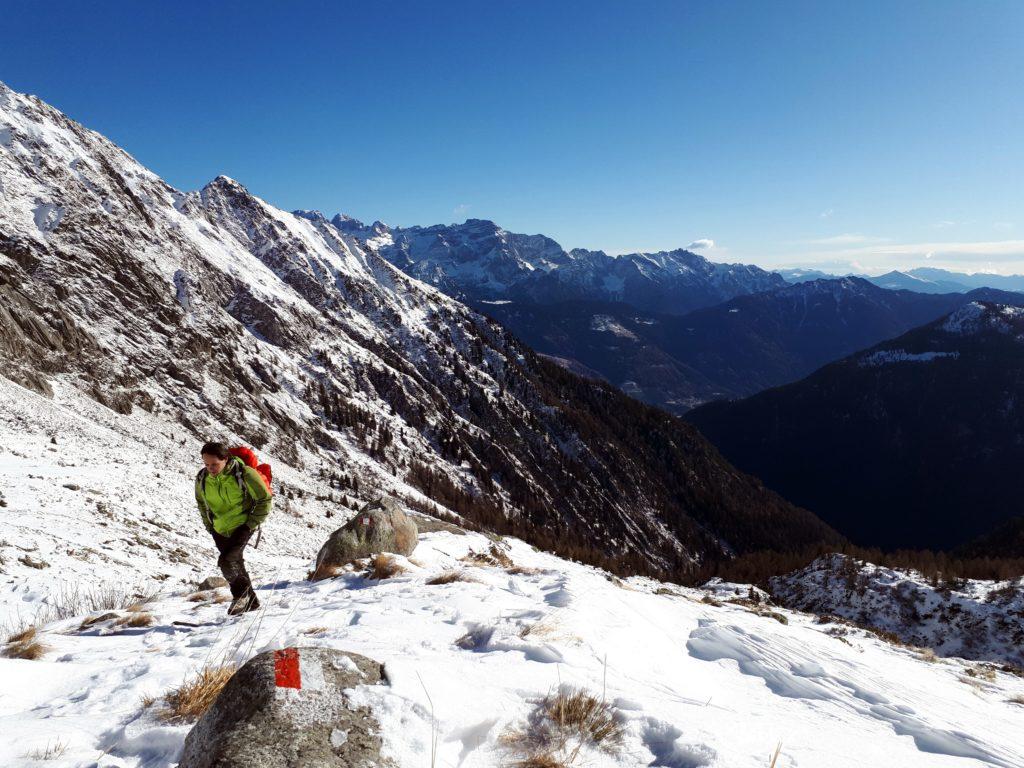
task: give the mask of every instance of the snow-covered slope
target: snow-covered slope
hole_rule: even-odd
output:
[[[824,615],[836,616],[895,634],[905,643],[932,649],[939,655],[1005,663],[1024,668],[1024,579],[1004,582],[992,582],[965,579],[954,584],[928,580],[919,573],[881,567],[836,553],[819,559],[804,569],[772,580],[772,591],[776,599],[791,607]]]
[[[362,653],[385,664],[389,685],[355,689],[354,701],[370,706],[382,726],[384,753],[399,768],[431,765],[487,768],[512,764],[517,754],[505,746],[503,736],[525,725],[540,699],[561,685],[580,687],[610,704],[625,733],[620,749],[610,753],[586,746],[571,765],[610,768],[641,766],[763,768],[780,741],[778,765],[805,768],[860,768],[865,765],[910,768],[1016,768],[1024,763],[1024,744],[1018,735],[1024,679],[957,660],[934,661],[855,629],[840,633],[810,616],[729,599],[720,587],[710,594],[635,578],[621,581],[595,569],[542,554],[513,538],[496,545],[482,534],[424,533],[411,559],[397,558],[407,572],[378,582],[354,573],[318,583],[304,581],[302,567],[256,567],[263,611],[242,618],[224,619],[224,603],[169,585],[142,608],[152,617],[152,626],[126,627],[109,618],[82,629],[83,615],[47,624],[39,636],[49,649],[39,661],[0,659],[5,688],[0,700],[0,732],[19,736],[0,740],[0,765],[39,766],[25,756],[63,744],[64,751],[45,765],[171,768],[190,726],[161,721],[159,697],[209,663],[240,662],[263,650],[299,645],[326,646]],[[468,580],[429,585],[429,578],[451,569],[463,569]],[[511,561],[500,564],[486,559],[492,550]],[[433,733],[437,738],[437,760],[430,762]],[[462,560],[473,553],[484,556],[473,565]]]

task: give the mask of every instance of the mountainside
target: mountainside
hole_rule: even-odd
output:
[[[616,302],[578,301],[543,303],[528,301],[475,302],[475,307],[482,313],[497,320],[536,350],[560,361],[567,366],[576,366],[612,383],[630,396],[678,414],[708,400],[742,394],[736,391],[723,389],[709,377],[686,362],[672,356],[664,347],[657,325],[677,325],[681,319],[668,315],[644,312],[630,305]]]
[[[389,491],[426,510],[452,512],[482,524],[521,532],[541,544],[642,567],[672,569],[709,556],[765,546],[786,547],[837,536],[807,512],[793,507],[729,465],[691,426],[633,401],[610,387],[572,375],[532,352],[502,328],[402,272],[316,213],[296,216],[271,207],[231,179],[219,177],[198,192],[182,193],[169,186],[114,145],[38,100],[1,87],[0,96],[0,356],[4,376],[73,409],[79,391],[122,415],[141,409],[197,445],[212,436],[249,443],[301,477],[319,475],[358,498]],[[25,432],[45,430],[29,417]]]
[[[804,569],[771,580],[772,597],[788,607],[829,617],[838,617],[894,634],[904,643],[933,650],[938,655],[1002,663],[1024,669],[1024,624],[1019,620],[1024,614],[1024,579],[1002,582],[967,580],[954,584],[931,582],[918,573],[886,568],[838,554],[833,554],[818,559]]]
[[[939,320],[823,368],[801,381],[738,401],[706,404],[687,415],[737,466],[754,473],[791,500],[812,509],[858,544],[887,547],[924,547],[947,549],[966,543],[1020,512],[1020,472],[1024,456],[1024,316],[1022,308],[974,301]]]
[[[910,291],[885,290],[856,277],[811,281],[742,297],[682,316],[643,312],[625,303],[575,301],[546,304],[508,300],[475,302],[476,308],[504,325],[537,350],[563,360],[574,361],[597,373],[632,396],[678,414],[709,400],[740,397],[795,380],[847,354],[895,336],[977,298],[1024,304],[1024,295],[983,289],[964,294],[924,295]]]
[[[817,280],[743,297],[675,319],[668,319],[649,326],[651,339],[664,352],[703,374],[718,391],[746,395],[796,380],[827,363],[935,319],[972,300],[982,299],[1024,304],[1024,294],[1009,294],[985,289],[969,294],[923,295],[907,291],[888,291],[854,277],[829,280]]]
[[[645,311],[679,314],[737,296],[784,285],[784,280],[775,274],[750,265],[714,263],[695,253],[681,249],[655,253],[639,253],[611,256],[601,251],[577,249],[567,252],[555,241],[544,236],[509,233],[491,221],[471,219],[462,224],[401,228],[390,228],[380,222],[369,225],[339,214],[332,221],[341,231],[353,235],[405,272],[467,302],[510,299],[544,303],[571,301],[623,302]]]

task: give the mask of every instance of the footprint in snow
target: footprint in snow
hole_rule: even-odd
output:
[[[564,580],[560,580],[554,583],[554,588],[550,588],[545,591],[544,599],[547,604],[553,607],[567,607],[572,601],[572,595],[565,585]]]
[[[665,768],[704,768],[712,765],[717,757],[717,752],[708,745],[688,743],[681,740],[683,735],[682,731],[670,723],[654,718],[648,718],[641,734],[642,741],[655,758],[647,765]]]

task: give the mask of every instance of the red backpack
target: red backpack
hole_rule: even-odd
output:
[[[229,449],[230,454],[239,458],[248,466],[254,469],[260,474],[264,481],[269,492],[271,492],[272,475],[271,466],[266,463],[259,463],[257,456],[250,448],[243,446],[237,446]]]

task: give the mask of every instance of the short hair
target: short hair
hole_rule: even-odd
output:
[[[223,442],[211,441],[204,444],[201,450],[201,455],[209,455],[214,456],[220,459],[227,459],[229,456],[229,449]]]

